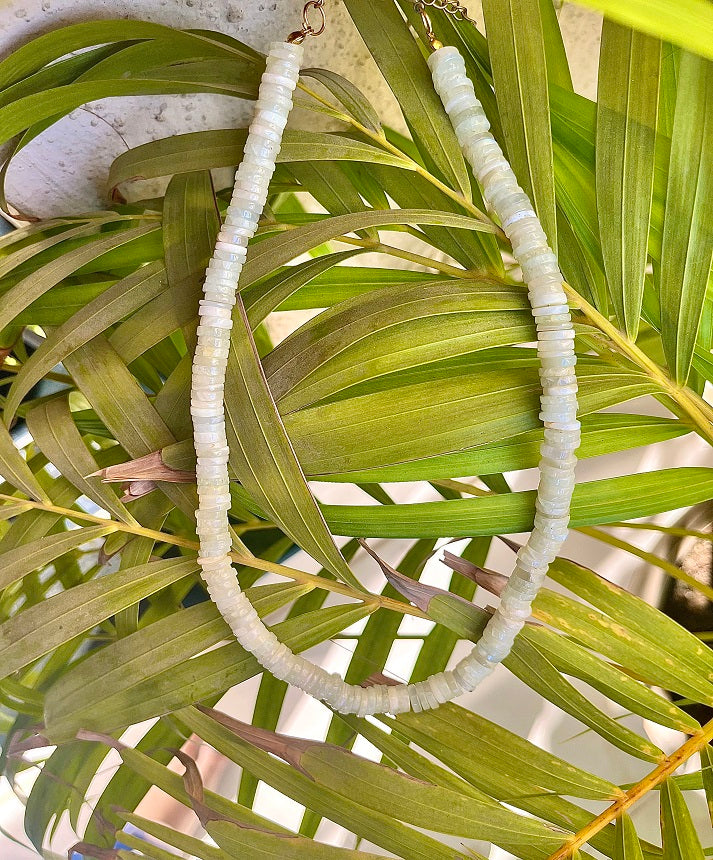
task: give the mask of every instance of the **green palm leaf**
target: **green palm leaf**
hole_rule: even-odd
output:
[[[684,52],[681,59],[670,159],[659,278],[663,345],[671,372],[677,381],[685,381],[689,372],[713,258],[712,200],[713,174],[713,62]]]
[[[610,292],[620,326],[632,340],[636,340],[643,295],[653,188],[661,51],[661,43],[657,40],[607,21],[603,27],[598,86],[596,163],[597,177],[597,202],[602,250]]]
[[[557,230],[555,212],[555,195],[547,79],[546,46],[539,0],[487,0],[483,3],[495,89],[508,155],[515,173],[533,203],[552,247],[557,248]]]
[[[707,0],[683,0],[673,3],[668,0],[633,0],[625,5],[612,0],[577,0],[578,4],[595,8],[613,20],[651,35],[665,39],[686,49],[713,59],[713,51],[708,35],[713,25],[713,13]]]
[[[661,828],[663,844],[663,860],[703,860],[704,853],[682,793],[673,781],[667,780],[663,785],[660,792],[661,814]]]

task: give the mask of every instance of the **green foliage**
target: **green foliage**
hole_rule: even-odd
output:
[[[5,739],[2,767],[10,780],[30,765],[22,750],[45,745],[47,758],[27,800],[26,835],[39,852],[66,811],[87,856],[106,856],[116,838],[130,847],[115,856],[371,859],[366,841],[403,860],[481,858],[489,842],[524,860],[604,856],[619,860],[688,860],[705,856],[684,792],[703,788],[711,807],[711,723],[703,727],[661,690],[713,707],[713,657],[707,646],[656,610],[573,561],[557,559],[550,573],[560,590],[544,589],[503,670],[597,736],[608,757],[649,763],[652,773],[626,792],[598,770],[576,767],[461,706],[370,721],[331,714],[326,742],[302,741],[276,733],[286,702],[285,684],[263,675],[250,726],[212,709],[229,688],[262,674],[259,664],[233,640],[197,577],[189,384],[200,286],[228,195],[214,180],[240,159],[247,129],[217,129],[147,143],[117,157],[108,176],[112,202],[103,211],[36,222],[0,239],[0,476],[0,698]],[[477,640],[489,616],[472,602],[477,587],[497,595],[504,578],[485,569],[491,538],[526,531],[532,524],[534,491],[511,492],[502,474],[536,467],[540,441],[537,363],[527,296],[499,227],[490,219],[430,80],[418,17],[406,2],[347,0],[346,7],[400,106],[411,140],[390,130],[355,85],[329,70],[304,69],[299,103],[336,128],[286,132],[269,201],[243,272],[226,385],[231,452],[234,561],[241,584],[277,636],[299,652],[346,633],[356,643],[345,676],[355,684],[383,671],[407,615],[434,622],[420,638],[413,680],[446,667],[459,640]],[[587,2],[612,14],[605,26],[597,105],[574,92],[551,0],[487,0],[488,41],[468,23],[432,11],[438,37],[460,47],[493,128],[559,251],[576,325],[583,435],[580,457],[590,460],[696,434],[713,442],[713,409],[698,395],[713,376],[712,222],[713,130],[710,3]],[[41,131],[83,102],[110,96],[203,91],[252,100],[265,62],[260,54],[230,37],[134,21],[81,23],[38,37],[0,62],[0,141],[11,141],[10,160]],[[713,469],[694,467],[628,474],[625,456],[619,473],[577,486],[571,525],[694,586],[675,565],[598,528],[713,499]],[[205,789],[192,759],[180,752],[183,777],[167,766],[191,733],[242,770],[236,801]],[[379,594],[366,592],[349,565],[361,547],[340,537],[413,540]],[[215,844],[146,819],[135,811],[152,784],[195,814]],[[299,835],[253,811],[260,781],[305,806]],[[447,556],[451,582],[440,590],[419,581],[437,540],[469,538],[460,556]],[[660,789],[661,847],[640,837],[627,811],[639,797]],[[314,311],[292,335],[273,347],[264,324],[277,309]],[[312,481],[358,486],[369,504],[323,504]],[[643,733],[643,719],[691,737],[670,759]],[[356,834],[353,846],[338,849],[314,838],[323,817]],[[162,197],[127,203],[136,177],[170,179]],[[314,576],[285,564],[297,545],[324,567]],[[395,504],[383,483],[413,484],[423,501]],[[133,748],[118,742],[124,728],[156,719]],[[169,846],[151,849],[123,828],[131,823]],[[350,751],[359,736],[379,751],[380,764]],[[700,750],[701,771],[679,778],[675,768]],[[95,803],[88,823],[79,815],[90,792]],[[122,763],[105,776],[109,747]]]

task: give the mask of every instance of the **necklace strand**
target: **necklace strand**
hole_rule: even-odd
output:
[[[234,191],[207,273],[199,313],[198,340],[193,363],[191,397],[199,504],[196,516],[200,547],[198,559],[209,594],[241,645],[268,671],[341,712],[358,715],[428,710],[474,689],[508,655],[552,562],[566,537],[580,429],[577,417],[574,334],[559,267],[530,201],[521,188],[489,128],[489,124],[466,73],[464,62],[456,47],[440,47],[428,57],[433,80],[463,151],[481,185],[486,203],[499,220],[522,269],[536,325],[542,391],[540,416],[545,428],[533,531],[520,551],[498,607],[472,651],[454,667],[416,683],[380,684],[368,687],[354,686],[294,653],[265,626],[239,586],[230,558],[228,455],[224,413],[224,383],[237,287],[247,248],[265,204],[303,56],[299,32],[292,41],[271,44],[242,161],[236,173]]]

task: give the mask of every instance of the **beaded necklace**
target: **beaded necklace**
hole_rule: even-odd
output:
[[[455,46],[444,47],[435,37],[425,7],[439,2],[416,2],[432,49],[428,62],[434,83],[463,151],[481,187],[486,204],[500,222],[523,273],[536,326],[542,391],[540,416],[544,429],[533,531],[520,552],[497,609],[473,649],[451,670],[441,671],[417,683],[363,687],[349,684],[287,648],[264,624],[240,588],[230,560],[228,449],[224,413],[224,387],[234,304],[249,240],[255,233],[266,198],[299,75],[305,37],[321,34],[325,27],[324,0],[309,0],[303,10],[302,29],[271,45],[241,163],[236,173],[233,195],[207,271],[199,312],[198,340],[192,369],[191,410],[197,459],[199,562],[210,596],[242,646],[268,671],[339,711],[361,715],[427,710],[472,690],[509,654],[515,638],[530,614],[532,603],[567,534],[580,427],[577,417],[574,334],[559,267],[528,196],[523,192],[499,146],[489,131],[489,123],[466,72],[464,61]],[[465,10],[453,1],[439,7],[463,19]],[[310,25],[309,16],[317,14],[317,26]]]

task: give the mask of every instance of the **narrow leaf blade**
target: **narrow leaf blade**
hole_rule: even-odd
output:
[[[713,256],[713,61],[685,52],[681,55],[666,199],[659,280],[662,337],[665,355],[671,372],[678,382],[685,382],[689,372],[698,332]]]
[[[661,53],[661,44],[658,40],[606,20],[604,24],[600,59],[597,110],[596,169],[597,204],[603,259],[610,292],[620,326],[632,340],[636,340],[642,303],[653,190]]]

